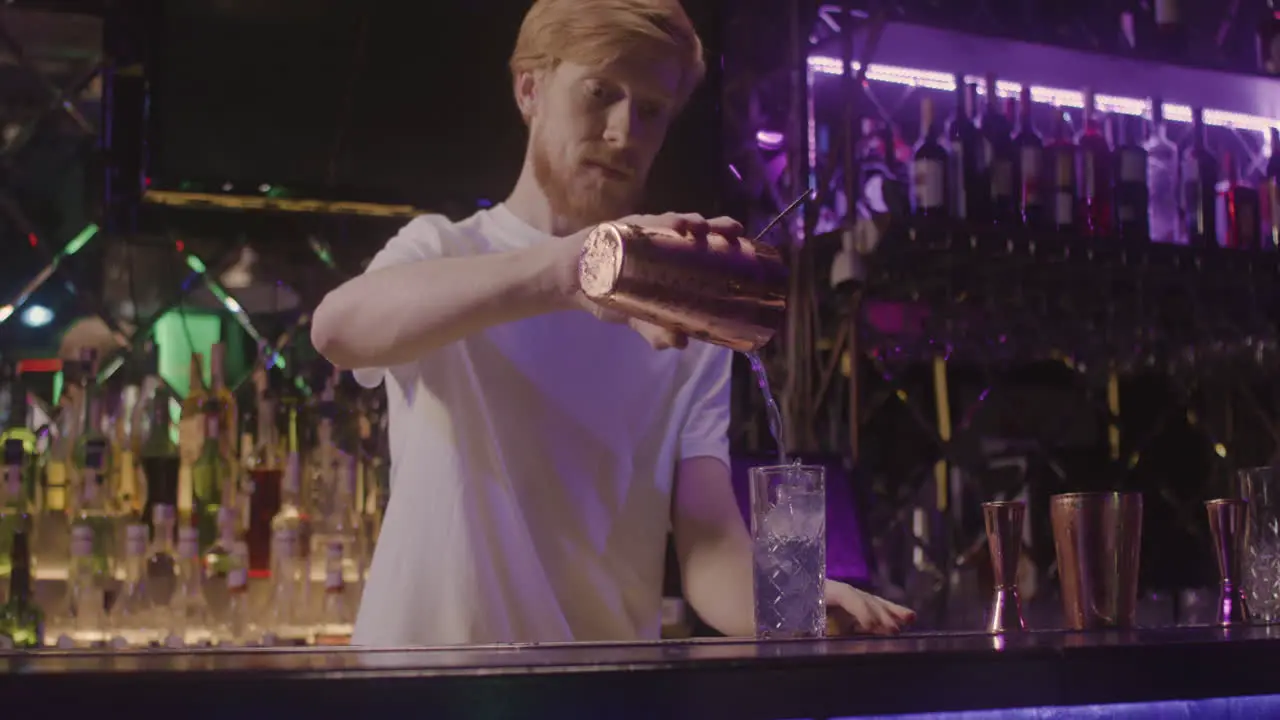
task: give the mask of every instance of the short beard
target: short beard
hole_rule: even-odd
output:
[[[532,140],[531,153],[534,176],[548,200],[553,214],[583,227],[619,219],[634,212],[639,200],[639,184],[622,186],[614,183],[609,183],[589,188],[577,187],[576,175],[567,158],[557,158],[561,161],[558,165],[544,143],[535,135]]]

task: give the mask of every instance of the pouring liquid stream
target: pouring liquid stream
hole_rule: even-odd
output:
[[[771,391],[767,373],[762,360],[756,352],[749,352],[744,354],[749,362],[756,380],[765,402],[768,426],[777,448],[779,466],[787,464],[789,454],[784,431],[780,409]]]

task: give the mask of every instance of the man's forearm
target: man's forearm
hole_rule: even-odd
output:
[[[704,621],[728,637],[754,636],[754,600],[752,547],[749,538],[743,533],[723,536],[714,543],[704,542],[689,550],[685,560],[682,575],[686,600]]]
[[[434,259],[394,266],[355,277],[327,295],[315,311],[311,338],[318,351],[336,365],[343,368],[388,367],[411,362],[434,350],[486,328],[556,310],[562,294],[561,280],[553,266],[557,257],[550,247],[536,246],[528,250],[480,255],[472,257]]]

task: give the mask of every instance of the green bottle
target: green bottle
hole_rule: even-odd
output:
[[[8,600],[0,609],[0,647],[23,649],[41,648],[44,641],[44,615],[34,601],[32,589],[31,566],[31,556],[28,532],[29,518],[24,516],[23,520],[15,530],[12,536],[9,556],[11,568]]]

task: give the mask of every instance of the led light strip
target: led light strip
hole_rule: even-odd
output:
[[[878,64],[871,64],[865,77],[870,80],[944,91],[955,91],[954,75],[949,73]],[[1269,145],[1269,128],[1280,127],[1280,120],[1221,110],[1205,108],[1203,114],[1205,124],[1226,128],[1250,130],[1264,134],[1264,143]],[[1149,115],[1150,100],[1101,94],[1096,94],[1095,99],[1098,109],[1107,112],[1141,117]],[[1079,91],[1033,85],[1031,91],[1034,102],[1073,108],[1083,108],[1083,93]],[[842,61],[836,58],[821,56],[811,56],[808,62],[811,70],[821,75],[842,75]],[[1186,123],[1191,122],[1191,106],[1164,102],[1164,118],[1170,121]],[[1023,89],[1021,84],[1008,81],[997,81],[997,94],[1003,97],[1018,97]],[[966,75],[966,82],[976,82],[980,94],[985,94],[984,78]],[[851,64],[855,73],[862,67],[856,60]]]

